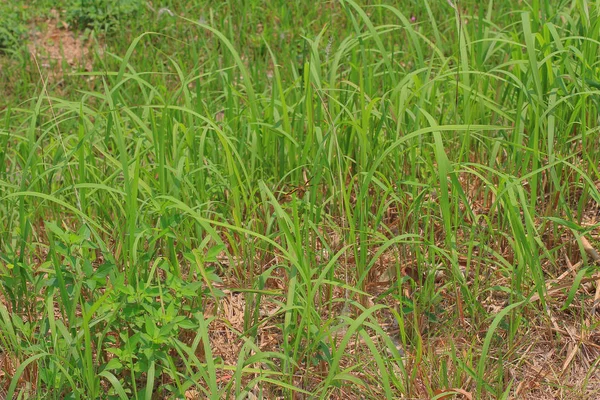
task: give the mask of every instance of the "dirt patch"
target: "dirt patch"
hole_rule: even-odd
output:
[[[81,35],[69,30],[68,24],[60,19],[60,12],[56,10],[52,10],[50,19],[43,21],[35,21],[32,29],[31,40],[28,46],[29,51],[32,56],[37,59],[39,67],[51,71],[50,75],[61,75],[66,72],[70,72],[64,70],[67,65],[73,69],[78,68],[82,68],[88,71],[92,71],[92,61],[91,40],[85,40]]]

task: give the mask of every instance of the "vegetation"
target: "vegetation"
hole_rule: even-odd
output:
[[[16,9],[7,4],[0,4],[0,51],[5,53],[18,45],[23,38],[27,30],[18,14]]]
[[[31,6],[18,0],[9,28],[12,50],[2,58],[0,125],[0,397],[53,399],[392,398],[599,398],[600,333],[593,303],[600,298],[597,244],[599,191],[600,22],[596,0],[416,1],[309,1],[144,2],[35,0]],[[60,56],[46,56],[16,26],[52,30],[45,43],[60,43]],[[71,38],[84,60],[68,62],[63,35]]]
[[[72,2],[66,13],[66,20],[71,24],[80,28],[91,28],[101,31],[110,31],[116,29],[120,22],[129,18],[135,18],[140,11],[143,5],[141,0],[89,0],[78,2]]]

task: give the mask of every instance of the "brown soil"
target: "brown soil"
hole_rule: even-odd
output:
[[[56,10],[51,10],[52,17],[45,21],[35,21],[32,29],[31,40],[28,46],[29,52],[36,60],[40,70],[49,70],[49,75],[60,76],[66,72],[65,68],[75,69],[82,68],[88,71],[92,71],[92,60],[93,54],[90,48],[91,44],[91,40],[86,40],[80,35],[70,30],[67,24],[61,20],[60,12]]]

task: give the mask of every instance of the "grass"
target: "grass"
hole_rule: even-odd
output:
[[[600,392],[598,319],[593,307],[596,296],[600,153],[598,149],[600,82],[598,1],[408,1],[400,8],[396,2],[263,2],[230,0],[219,5],[189,1],[148,3],[134,14],[116,15],[109,25],[89,23],[87,30],[56,28],[61,35],[81,35],[92,50],[75,63],[17,46],[2,57],[0,116],[0,386],[3,398],[191,398],[370,398],[574,398],[597,398]],[[22,25],[65,27],[71,6],[84,11],[80,3],[38,1],[34,15],[20,1]]]

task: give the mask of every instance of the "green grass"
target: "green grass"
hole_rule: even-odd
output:
[[[600,23],[597,1],[424,1],[316,2],[263,2],[230,0],[224,3],[155,1],[132,14],[116,14],[109,27],[101,20],[76,32],[92,42],[92,70],[52,59],[46,67],[21,45],[2,57],[0,124],[0,393],[3,398],[212,398],[462,398],[598,398],[598,318],[592,314],[597,267],[590,255],[598,234],[599,175]],[[53,5],[64,22],[81,3],[37,1],[35,14],[18,1],[23,25],[39,24]]]

